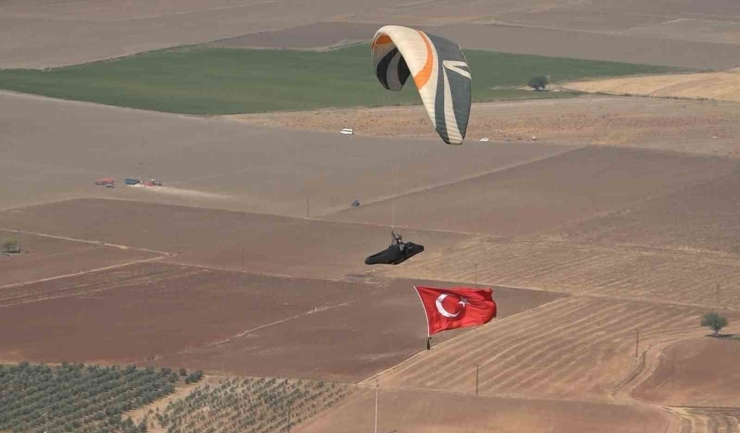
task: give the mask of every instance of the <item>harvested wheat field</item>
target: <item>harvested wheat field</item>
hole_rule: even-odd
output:
[[[711,307],[721,306],[740,311],[740,294],[735,288],[740,282],[740,264],[735,254],[676,249],[668,250],[664,249],[564,241],[538,238],[530,239],[517,239],[476,237],[449,248],[425,252],[425,259],[409,262],[407,266],[390,269],[382,273],[389,278],[413,277],[558,291],[574,294],[613,297]],[[639,243],[639,238],[634,238],[632,242]],[[449,257],[458,258],[452,262]]]
[[[486,395],[566,399],[571,400],[608,400],[640,364],[635,357],[635,332],[640,329],[640,351],[645,351],[657,343],[699,335],[703,332],[698,326],[701,310],[691,307],[651,304],[594,298],[573,297],[560,300],[504,320],[499,320],[419,354],[402,364],[379,376],[380,386],[463,392],[470,392],[475,386],[475,364],[480,366],[479,393]]]
[[[631,97],[584,96],[575,99],[480,103],[473,104],[465,146],[486,137],[491,141],[490,146],[497,147],[511,143],[519,147],[528,147],[534,140],[543,145],[562,145],[587,144],[655,149],[721,156],[740,154],[740,148],[734,138],[740,131],[740,105],[721,102]],[[225,116],[230,120],[268,127],[333,132],[350,125],[357,136],[394,137],[436,139],[435,132],[429,125],[428,115],[422,106],[321,110],[317,111],[253,114]]]
[[[562,85],[563,89],[592,93],[601,93],[619,95],[631,95],[694,99],[708,99],[721,101],[740,102],[740,74],[733,72],[717,72],[713,73],[684,74],[621,78],[569,83]]]
[[[687,407],[685,408],[671,408],[671,412],[680,420],[680,432],[693,433],[733,433],[740,428],[740,411],[736,408],[708,407]]]
[[[109,245],[102,245],[98,243],[65,239],[54,237],[30,235],[13,231],[0,230],[0,239],[14,239],[19,241],[22,249],[22,254],[0,255],[0,275],[2,275],[0,291],[10,286],[72,274],[87,272],[95,269],[122,266],[137,262],[150,260],[164,256],[155,252]]]
[[[673,343],[663,350],[659,357],[656,371],[633,390],[633,396],[639,400],[669,406],[706,407],[740,407],[740,397],[737,393],[740,379],[740,366],[734,360],[738,359],[740,348],[738,341],[702,337]]]
[[[677,424],[673,418],[657,410],[643,407],[590,402],[578,402],[532,399],[523,400],[497,397],[465,395],[456,393],[428,392],[419,390],[389,389],[380,387],[378,403],[378,432],[442,433],[456,431],[471,433],[487,433],[493,431],[539,433],[590,433],[596,431],[645,431],[656,432],[671,431]],[[295,430],[300,433],[371,431],[374,427],[375,392],[369,389],[355,391],[348,401],[337,408]]]

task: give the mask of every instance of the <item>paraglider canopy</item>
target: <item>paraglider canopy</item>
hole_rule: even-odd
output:
[[[406,27],[391,25],[380,28],[376,33],[372,45],[372,57],[375,73],[382,86],[387,90],[400,91],[411,75],[433,125],[440,136],[447,144],[462,144],[467,128],[471,105],[471,73],[466,59],[459,46],[450,40]]]

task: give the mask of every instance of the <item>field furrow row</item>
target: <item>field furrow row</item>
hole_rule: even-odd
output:
[[[545,398],[607,399],[611,385],[637,363],[634,354],[636,329],[640,331],[640,351],[659,342],[696,335],[700,312],[692,307],[675,305],[646,304],[630,301],[599,298],[572,297],[547,304],[537,309],[489,324],[419,356],[381,375],[380,381],[387,386],[415,387],[460,392],[472,392],[475,388],[476,363],[479,368],[478,389],[481,394]]]
[[[656,301],[692,305],[740,309],[740,264],[733,256],[724,254],[648,249],[638,247],[606,246],[543,240],[478,237],[442,251],[426,254],[424,260],[410,261],[407,265],[386,271],[389,276],[400,276],[507,286],[533,288],[570,293]]]

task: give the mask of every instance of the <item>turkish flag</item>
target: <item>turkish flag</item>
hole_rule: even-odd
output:
[[[414,286],[424,307],[428,324],[428,336],[442,331],[485,324],[496,317],[497,306],[492,297],[492,289],[452,288],[446,289]]]

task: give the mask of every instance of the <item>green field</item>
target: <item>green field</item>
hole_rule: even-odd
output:
[[[197,47],[186,47],[148,52],[128,57],[48,70],[0,70],[0,88],[20,92],[127,107],[188,114],[223,114],[305,110],[330,107],[395,105],[421,103],[414,86],[408,86],[401,92],[386,92],[376,80],[371,66],[369,45],[362,44],[326,52],[278,50],[252,50]],[[473,95],[475,102],[506,99],[551,98],[574,96],[568,93],[523,91],[514,88],[494,89],[525,85],[531,76],[549,74],[553,82],[597,77],[676,72],[674,68],[607,62],[465,50],[473,74]]]

